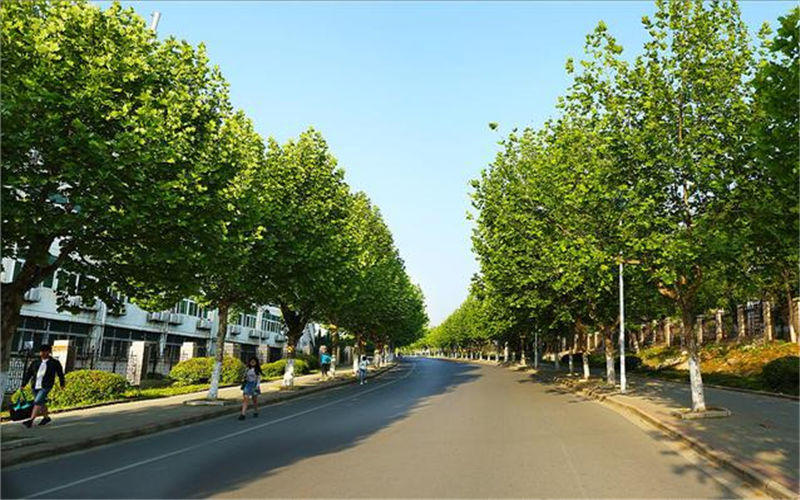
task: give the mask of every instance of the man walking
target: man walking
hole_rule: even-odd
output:
[[[55,385],[55,377],[58,376],[61,387],[64,388],[65,384],[65,379],[61,363],[56,359],[51,357],[52,351],[51,345],[43,344],[40,348],[40,358],[32,362],[28,367],[20,387],[24,388],[30,380],[33,383],[34,405],[31,418],[22,422],[27,428],[31,427],[35,419],[39,416],[43,417],[38,425],[45,425],[51,421],[46,405],[47,401],[47,397],[49,393]]]

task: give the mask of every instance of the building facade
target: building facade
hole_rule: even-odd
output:
[[[57,310],[57,291],[63,288],[68,281],[82,278],[61,270],[26,294],[18,329],[12,340],[10,374],[6,391],[18,389],[24,367],[29,359],[36,355],[41,344],[68,339],[74,350],[74,369],[88,368],[114,372],[125,375],[130,347],[134,341],[144,341],[150,348],[146,373],[168,374],[171,368],[181,360],[181,351],[188,345],[193,348],[192,356],[213,355],[219,324],[218,312],[201,307],[194,300],[184,299],[167,311],[149,312],[121,297],[126,305],[116,313],[100,300],[91,305],[83,304],[78,296],[69,299],[72,306],[81,308],[78,314]],[[226,335],[226,352],[246,361],[251,356],[256,356],[263,362],[273,361],[284,356],[286,340],[280,309],[273,306],[263,306],[230,317]],[[7,283],[13,280],[22,266],[22,261],[3,258],[0,282]]]

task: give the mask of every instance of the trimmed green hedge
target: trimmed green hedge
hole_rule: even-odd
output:
[[[189,385],[202,383],[206,383],[210,380],[214,364],[214,358],[210,357],[203,357],[201,358],[193,358],[181,362],[174,366],[170,372],[169,377],[175,380],[176,385]],[[223,360],[222,370],[219,383],[227,385],[236,384],[242,381],[244,376],[245,366],[243,362],[237,358],[226,356]]]
[[[762,370],[762,376],[769,389],[775,391],[784,393],[797,395],[800,391],[800,357],[796,356],[787,356],[775,359],[765,365]]]
[[[123,398],[126,391],[129,387],[127,380],[121,375],[98,370],[77,370],[66,374],[66,386],[63,390],[57,382],[49,396],[50,403],[54,407],[66,407],[95,404]]]
[[[308,366],[309,370],[319,370],[320,366],[319,359],[317,356],[310,355],[303,353],[296,353],[296,359],[304,361]]]
[[[285,358],[271,363],[266,363],[261,366],[264,378],[277,377],[282,377],[285,371],[287,361]],[[311,369],[306,361],[302,359],[295,359],[295,375],[302,375],[310,373]]]

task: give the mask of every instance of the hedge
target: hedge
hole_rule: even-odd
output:
[[[123,398],[126,391],[130,386],[124,376],[113,373],[97,370],[76,370],[65,375],[66,386],[63,390],[57,382],[50,394],[48,399],[53,407],[66,407],[87,405],[105,402]]]
[[[319,357],[302,353],[296,353],[296,359],[304,361],[308,366],[309,370],[317,370],[320,368]]]
[[[187,385],[203,383],[207,383],[211,377],[215,361],[213,357],[203,357],[199,358],[193,358],[181,362],[174,366],[170,372],[169,377],[175,380],[177,385]],[[222,370],[219,383],[227,385],[236,384],[242,381],[244,375],[245,367],[244,363],[237,358],[226,356],[223,360]]]
[[[778,392],[797,395],[800,391],[800,357],[796,356],[787,356],[775,359],[764,366],[762,370],[762,377],[769,389]]]
[[[280,377],[284,375],[287,361],[286,359],[281,359],[274,362],[261,365],[264,378],[276,377]],[[311,370],[307,362],[302,359],[295,359],[295,374],[298,375],[308,374]]]

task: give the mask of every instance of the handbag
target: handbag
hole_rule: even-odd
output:
[[[20,390],[19,395],[16,402],[11,404],[10,409],[10,417],[12,421],[26,420],[31,417],[33,409],[33,401],[28,399],[25,394],[25,393]]]

